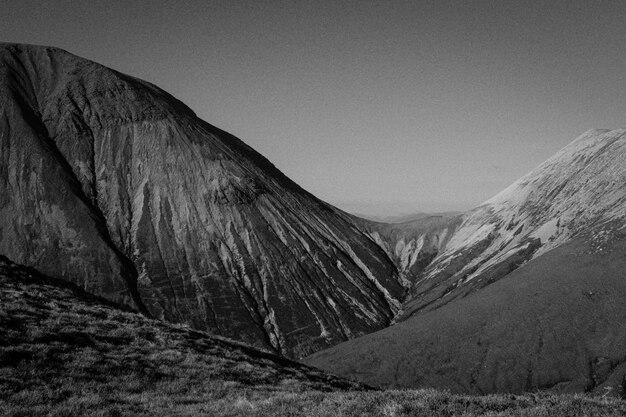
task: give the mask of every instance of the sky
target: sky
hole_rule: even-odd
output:
[[[449,1],[262,1],[51,1],[0,0],[0,41],[57,46],[120,71],[153,82],[190,106],[200,118],[236,135],[274,163],[284,173],[318,197],[348,211],[378,216],[469,209],[496,194],[588,129],[626,127],[626,1],[537,0]]]

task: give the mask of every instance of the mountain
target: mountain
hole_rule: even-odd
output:
[[[389,223],[396,224],[413,222],[422,219],[443,216],[448,217],[461,213],[459,212],[453,212],[431,213],[423,212],[407,213],[395,215],[372,215],[355,212],[349,212],[358,218],[377,223]]]
[[[526,262],[544,254],[568,241],[582,231],[612,229],[622,227],[626,216],[626,146],[625,129],[615,130],[593,130],[586,132],[541,165],[477,208],[463,215],[461,223],[440,254],[429,265],[420,275],[413,287],[411,301],[405,305],[401,316],[407,316],[419,311],[432,309],[485,286],[505,276]]]
[[[419,387],[430,386],[471,393],[517,392],[547,389],[562,391],[586,391],[624,395],[626,368],[626,307],[622,301],[626,293],[625,267],[626,237],[626,129],[589,131],[498,195],[461,217],[455,231],[417,279],[397,325],[312,355],[306,362],[342,375],[385,386]]]
[[[133,307],[152,316],[243,341],[297,358],[336,343],[386,327],[397,313],[405,293],[398,270],[388,256],[350,216],[307,193],[278,170],[269,161],[235,137],[197,118],[187,106],[157,87],[55,48],[12,44],[0,44],[0,253],[19,263],[39,269],[46,274],[68,280],[90,292]]]

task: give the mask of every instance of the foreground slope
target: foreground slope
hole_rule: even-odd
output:
[[[404,293],[397,270],[384,251],[355,225],[351,217],[305,192],[265,159],[238,139],[198,119],[190,109],[157,87],[54,48],[4,44],[0,46],[0,254],[77,284],[87,290],[163,318],[238,339],[296,357],[387,326],[397,312]]]
[[[21,267],[0,256],[0,398],[0,414],[7,415],[9,410],[19,411],[21,406],[24,415],[46,414],[53,407],[58,415],[79,415],[88,411],[95,412],[101,406],[130,411],[165,410],[178,402],[182,410],[188,412],[209,412],[218,404],[212,404],[238,390],[255,392],[253,396],[313,390],[365,389],[362,385],[338,378],[295,362],[224,339],[219,339],[197,331],[150,319],[86,293],[71,284],[44,276],[32,269]]]
[[[577,415],[618,416],[626,413],[626,402],[577,396],[554,396],[550,395],[470,397],[434,391],[368,391],[362,386],[273,355],[203,333],[153,320],[132,312],[123,310],[62,281],[49,278],[0,258],[0,393],[0,414],[8,417],[27,416],[187,416],[210,415],[239,416],[378,416],[383,415],[476,416],[491,413],[500,416],[540,415],[548,412],[555,417]]]
[[[604,391],[623,395],[626,353],[626,306],[622,301],[626,295],[626,257],[625,219],[626,208],[626,130],[588,132],[532,172],[492,199],[462,217],[462,221],[439,255],[434,258],[416,282],[412,299],[405,305],[400,324],[312,356],[309,363],[374,384],[389,386],[430,386],[477,393],[547,389],[571,391]]]

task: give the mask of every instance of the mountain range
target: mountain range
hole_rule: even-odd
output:
[[[532,391],[538,389],[623,393],[626,370],[626,308],[619,302],[626,293],[625,266],[626,130],[591,130],[494,197],[469,212],[422,215],[394,224],[363,219],[339,210],[306,192],[241,140],[199,119],[188,107],[158,87],[56,48],[0,43],[0,254],[13,261],[74,284],[83,290],[157,318],[237,340],[293,358],[304,358],[308,364],[374,385],[396,387],[434,387],[473,393]]]

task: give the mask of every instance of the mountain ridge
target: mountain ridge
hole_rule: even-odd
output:
[[[237,138],[197,118],[187,106],[157,87],[55,48],[8,44],[0,46],[0,96],[3,100],[0,133],[2,147],[0,179],[0,252],[21,263],[39,268],[51,275],[64,277],[93,292],[149,312],[156,317],[223,334],[297,358],[340,341],[386,327],[399,309],[404,293],[396,267],[380,247],[354,224],[352,217],[304,191],[267,160]]]
[[[587,131],[535,169],[480,206],[462,215],[454,232],[443,248],[418,275],[396,325],[313,354],[305,362],[344,375],[385,386],[416,387],[429,386],[470,393],[519,392],[540,389],[563,391],[606,393],[625,397],[626,357],[623,322],[626,318],[626,308],[619,302],[626,290],[626,282],[623,278],[626,220],[626,129]]]

